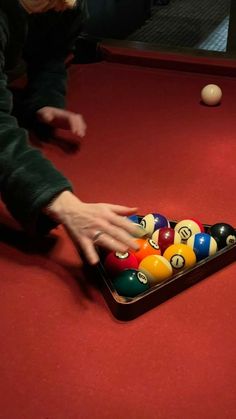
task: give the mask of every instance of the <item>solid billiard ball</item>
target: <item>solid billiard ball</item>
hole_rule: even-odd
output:
[[[160,282],[166,280],[172,276],[173,270],[171,265],[167,259],[160,255],[152,255],[145,257],[141,262],[138,269],[146,275],[151,286],[155,285]]]
[[[138,270],[134,269],[129,269],[122,272],[114,279],[113,284],[114,287],[117,292],[120,296],[127,297],[134,297],[148,290],[149,290],[150,286],[147,278],[146,275]]]
[[[194,234],[196,234],[200,232],[204,232],[204,228],[202,224],[198,221],[194,219],[190,218],[188,219],[186,219],[182,220],[175,225],[174,230],[178,232],[180,234],[182,242],[186,243],[189,238]]]
[[[151,237],[154,231],[163,227],[168,227],[171,225],[170,224],[167,218],[163,215],[156,213],[151,213],[146,215],[141,219],[140,223],[142,227],[146,230],[148,235]]]
[[[129,252],[122,253],[118,252],[110,252],[105,258],[104,263],[104,267],[108,274],[113,277],[118,275],[121,272],[126,269],[137,269],[139,263],[137,259],[133,253]]]
[[[187,245],[193,249],[196,255],[197,261],[199,261],[209,256],[210,256],[214,255],[217,251],[217,243],[215,239],[213,237],[206,233],[197,233],[189,238],[187,242]]]
[[[138,261],[139,262],[147,256],[154,254],[159,255],[161,254],[161,251],[158,245],[151,239],[144,239],[142,238],[135,241],[139,244],[139,249],[136,251],[132,251]]]
[[[218,247],[218,249],[221,249],[229,245],[235,244],[236,242],[236,232],[235,230],[230,224],[226,223],[216,223],[209,228],[208,233],[216,240]]]
[[[168,246],[169,247],[172,244],[177,244],[181,242],[181,237],[179,233],[172,228],[170,227],[164,227],[155,231],[152,236],[152,240],[158,244],[161,250],[162,255]]]
[[[222,98],[222,91],[220,87],[214,84],[208,84],[210,85],[206,85],[201,91],[201,98],[204,104],[208,105],[209,106],[214,106],[220,103],[220,102]]]
[[[175,272],[180,271],[184,269],[192,267],[196,262],[196,256],[192,248],[191,248],[185,244],[181,243],[179,244],[174,244],[167,248],[164,253],[163,255],[170,263]]]

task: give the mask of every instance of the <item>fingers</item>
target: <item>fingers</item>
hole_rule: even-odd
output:
[[[124,253],[128,250],[128,246],[115,239],[108,235],[109,234],[103,233],[99,238],[99,239],[94,242],[90,239],[84,236],[82,237],[80,236],[77,242],[77,246],[83,254],[89,264],[94,265],[98,263],[100,259],[98,254],[96,248],[97,245],[106,249],[109,251],[119,252]]]
[[[76,135],[82,137],[84,137],[85,136],[87,127],[82,115],[78,114],[75,114],[71,113],[68,117],[69,124],[71,132]]]
[[[108,221],[114,226],[119,227],[119,229],[121,229],[125,231],[130,235],[136,237],[140,236],[140,227],[138,226],[130,220],[125,216],[117,215],[117,213],[114,213],[113,210],[114,206],[110,205],[108,205],[108,209],[109,211],[106,215]],[[123,208],[127,208],[125,207],[120,207]]]
[[[112,224],[108,224],[104,227],[102,231],[106,233],[101,236],[99,236],[99,243],[104,243],[103,239],[107,237],[108,236],[114,241],[120,245],[118,246],[123,246],[124,251],[127,251],[130,247],[134,250],[138,250],[139,248],[138,244],[137,243],[127,230],[125,225],[123,226],[121,222],[121,228],[117,227]],[[118,251],[122,251],[120,250],[115,250]]]
[[[138,250],[139,247],[136,241],[124,230],[111,225],[105,222],[101,223],[100,221],[99,228],[96,230],[88,228],[76,232],[72,227],[66,229],[69,234],[76,247],[79,248],[89,263],[93,265],[99,262],[99,256],[96,250],[96,246],[102,247],[110,251],[114,251],[124,253],[129,249]],[[99,236],[96,238],[97,234]]]
[[[118,205],[108,204],[109,209],[118,215],[127,216],[132,215],[137,213],[138,209],[137,207],[129,207]]]
[[[37,116],[40,122],[46,123],[50,123],[53,119],[54,118],[52,110],[49,110],[51,109],[46,107],[37,111]]]
[[[102,234],[94,244],[104,248],[110,251],[119,252],[124,253],[128,251],[129,247],[128,245],[123,243],[125,242],[122,242],[105,233],[103,234]]]
[[[99,261],[99,256],[97,252],[93,242],[89,238],[85,237],[80,237],[79,242],[79,246],[81,251],[85,257],[89,264],[94,265],[98,263]]]
[[[49,124],[55,128],[59,128],[71,131],[74,135],[81,137],[85,137],[87,127],[83,117],[79,114],[63,109],[56,108],[52,107],[44,107],[37,111],[37,117],[41,122]]]
[[[109,231],[105,232],[101,232],[103,233],[99,235],[98,239],[94,240],[84,235],[80,235],[76,237],[74,235],[73,240],[77,248],[78,247],[85,257],[89,264],[94,265],[98,263],[100,258],[98,253],[96,249],[96,246],[102,247],[110,251],[114,251],[124,253],[130,248],[130,247],[137,251],[138,247],[136,242],[127,235],[127,237],[121,232],[115,237],[111,235]]]

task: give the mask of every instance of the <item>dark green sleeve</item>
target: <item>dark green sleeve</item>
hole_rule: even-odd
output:
[[[83,23],[86,19],[87,15],[86,1],[79,1],[78,6],[74,9],[60,13],[52,11],[42,14],[29,16],[29,26],[28,37],[25,48],[24,55],[28,69],[28,84],[26,90],[26,95],[22,105],[24,114],[29,121],[34,117],[36,111],[45,106],[49,106],[61,108],[65,108],[65,101],[67,76],[67,72],[65,64],[66,59],[72,50],[76,40],[81,30]]]
[[[45,232],[49,229],[54,226],[48,217],[42,215],[41,209],[49,203],[59,192],[67,189],[71,191],[71,186],[67,179],[51,164],[51,162],[44,158],[40,151],[35,148],[31,147],[28,141],[28,136],[26,131],[18,126],[17,120],[11,115],[12,107],[12,98],[11,94],[7,88],[7,79],[4,73],[4,53],[8,35],[8,30],[7,23],[2,17],[0,12],[0,190],[2,199],[9,211],[13,216],[24,228],[34,232]]]

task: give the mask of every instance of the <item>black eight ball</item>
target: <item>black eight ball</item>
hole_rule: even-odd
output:
[[[226,223],[217,223],[213,225],[212,225],[209,230],[209,234],[216,240],[218,248],[218,250],[223,248],[229,245],[235,244],[236,242],[236,232],[234,228],[230,225]]]

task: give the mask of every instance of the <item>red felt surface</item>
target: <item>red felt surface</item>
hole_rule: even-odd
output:
[[[236,316],[235,296],[236,290],[235,263],[130,323],[120,323],[111,316],[100,293],[88,283],[81,270],[78,256],[61,228],[54,233],[56,240],[49,250],[35,252],[27,250],[19,233],[9,230],[9,235],[0,241],[0,320],[0,419],[48,419],[109,418],[212,419],[233,418],[236,414],[235,320]],[[207,224],[224,220],[236,225],[235,208],[235,169],[236,153],[235,130],[236,78],[215,76],[102,62],[95,64],[71,67],[68,97],[68,107],[83,114],[88,124],[88,134],[77,151],[71,152],[60,144],[53,143],[41,145],[44,153],[71,179],[79,196],[86,201],[107,201],[139,206],[140,214],[157,210],[174,220],[192,216]],[[213,108],[201,106],[199,94],[201,87],[209,83],[218,83],[224,92],[221,106]]]

